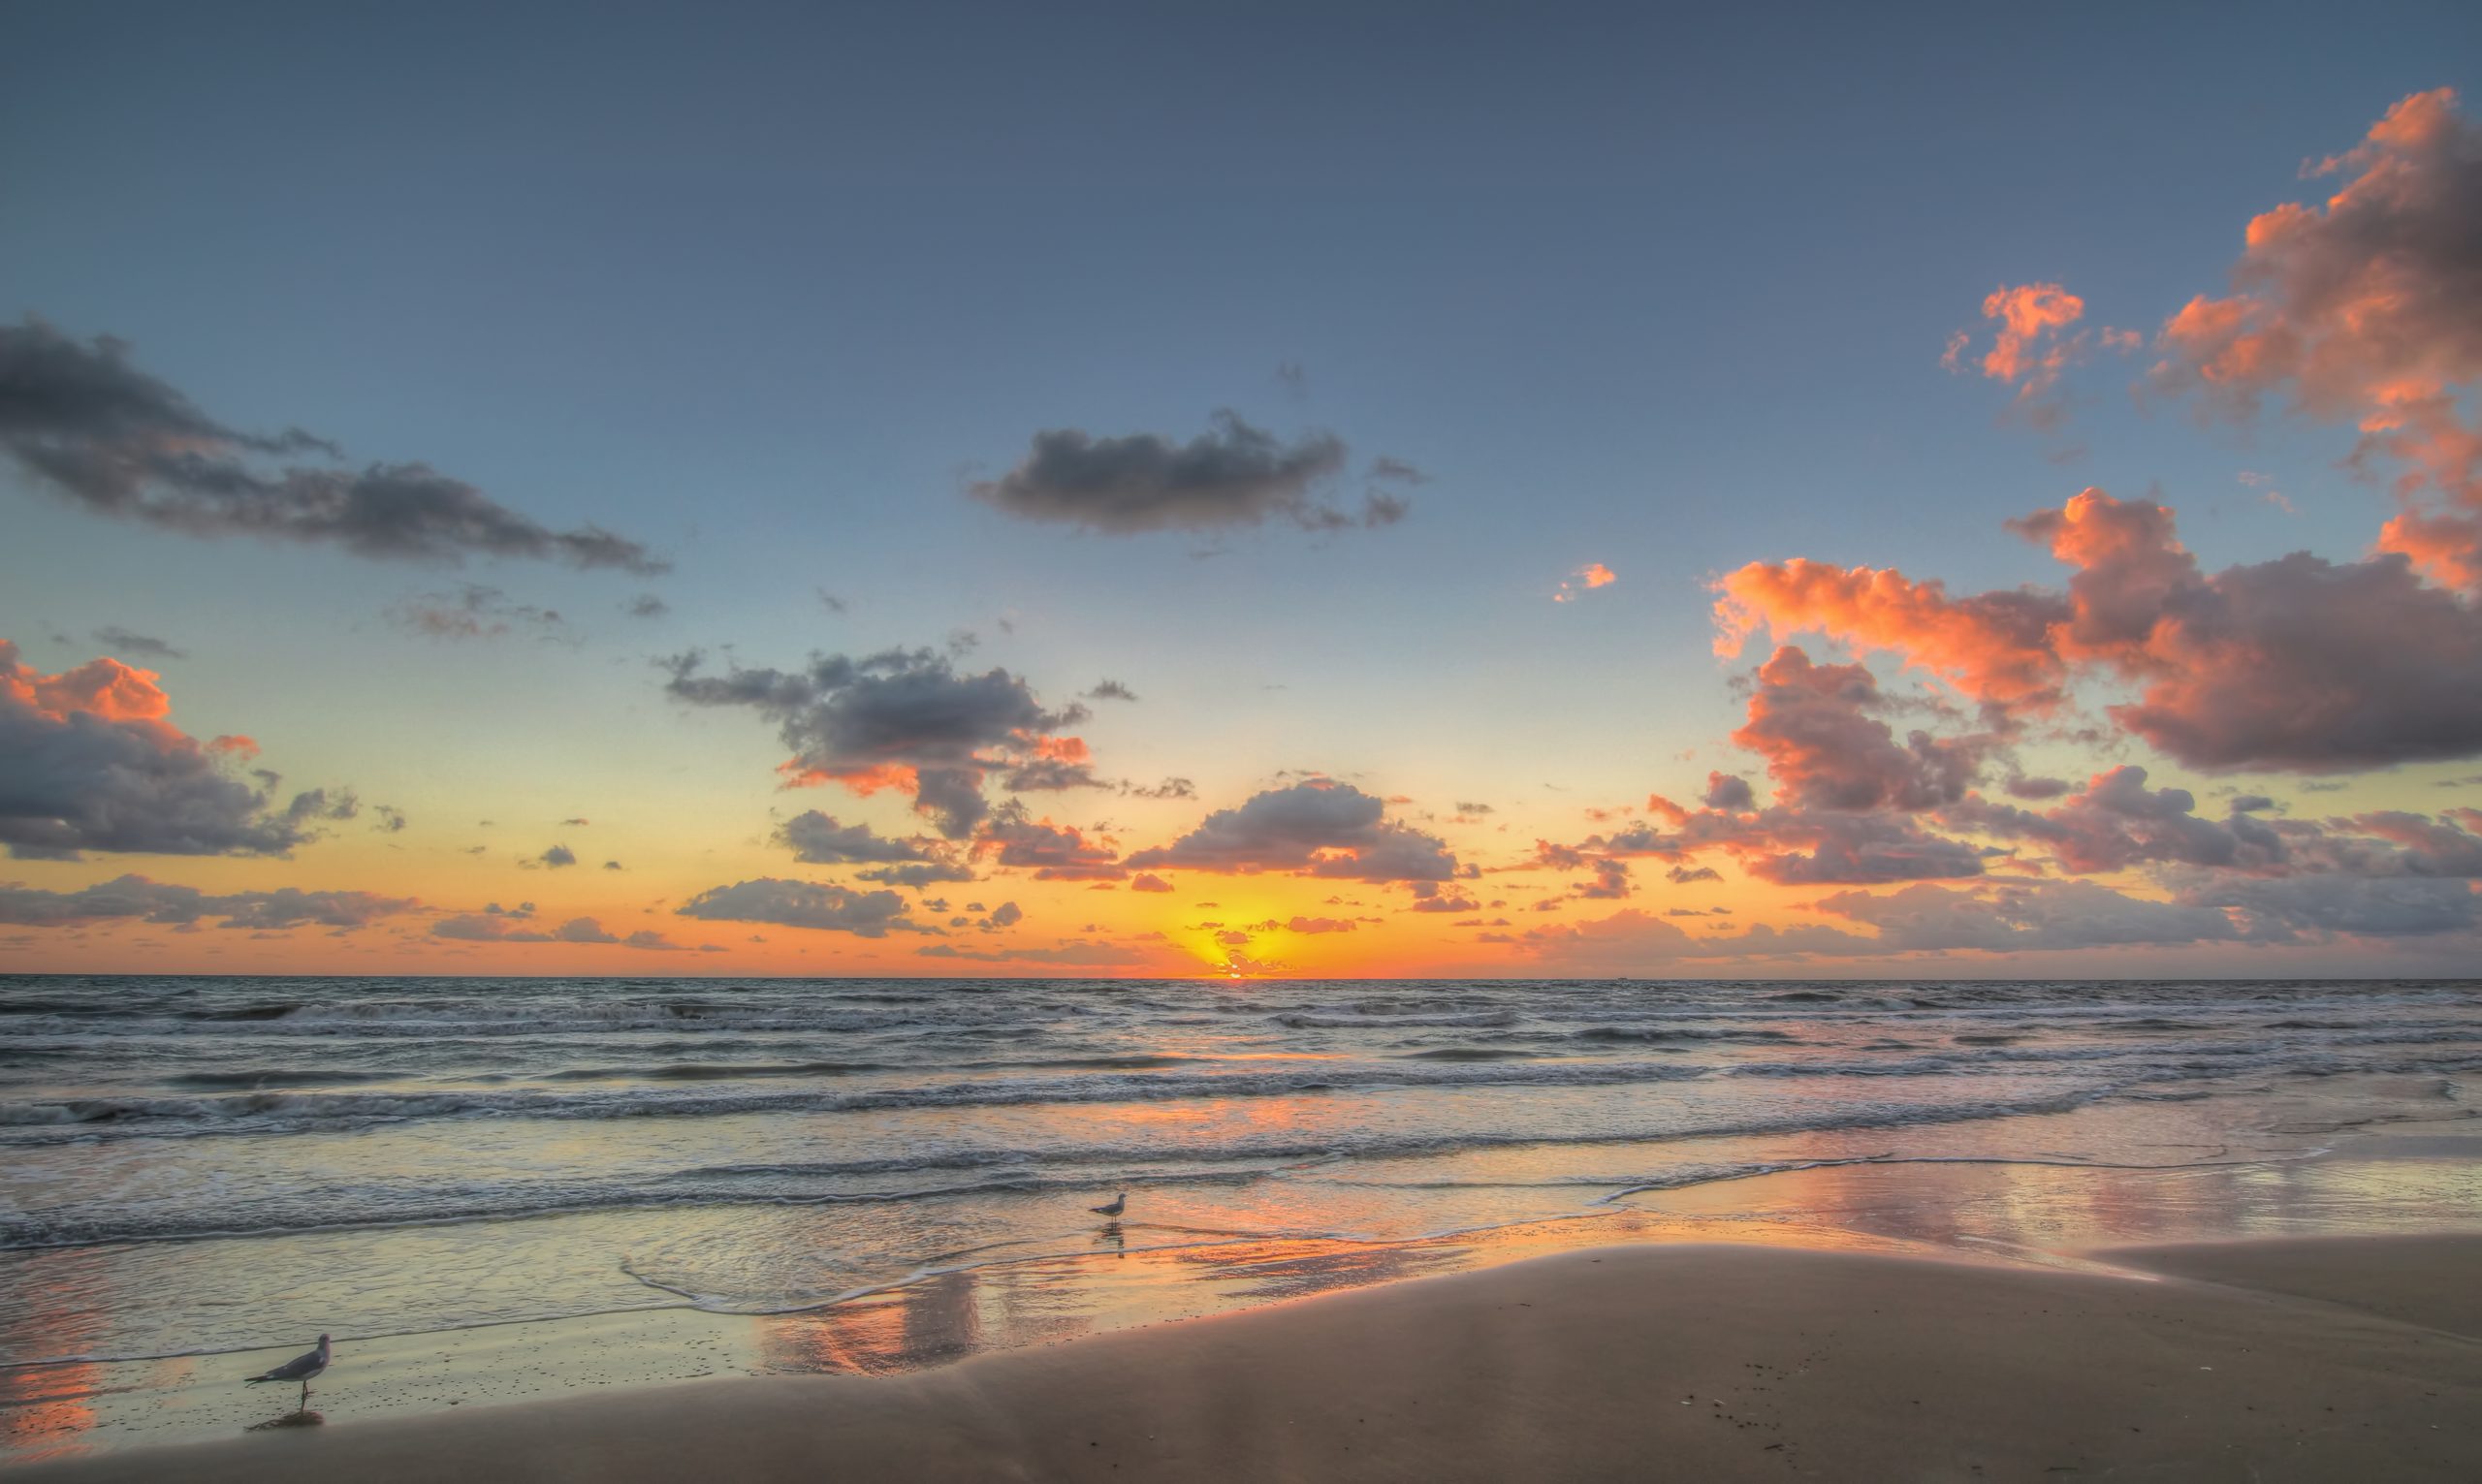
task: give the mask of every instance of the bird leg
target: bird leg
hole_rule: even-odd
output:
[[[298,1410],[306,1411],[309,1389],[306,1376],[302,1382],[300,1403]]]

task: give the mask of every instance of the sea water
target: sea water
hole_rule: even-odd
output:
[[[398,1336],[662,1307],[776,1314],[838,1303],[917,1278],[1112,1248],[1161,1251],[1293,1239],[1385,1245],[1660,1204],[1726,1211],[1779,1172],[2015,1164],[2072,1172],[2207,1171],[2229,1193],[2387,1123],[2461,1121],[2482,1055],[2482,985],[2470,982],[1384,982],[45,977],[0,978],[0,1364],[209,1355],[319,1334]],[[1125,1191],[1119,1222],[1088,1213]]]

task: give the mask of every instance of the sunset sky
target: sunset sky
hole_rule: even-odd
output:
[[[620,8],[15,7],[0,66],[0,969],[147,972],[1679,976],[2470,973],[2482,917],[2482,7],[1927,11],[1902,27],[1852,6],[1728,18],[1654,7],[1524,7],[1491,19],[1432,6],[715,8],[694,17]]]

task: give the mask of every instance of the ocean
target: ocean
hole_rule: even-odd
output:
[[[2313,1187],[2300,1174],[2371,1129],[2466,1121],[2482,1054],[2482,985],[2474,982],[1379,982],[53,977],[0,978],[0,1355],[13,1368],[222,1354],[315,1337],[414,1336],[661,1308],[753,1315],[810,1311],[939,1275],[1129,1252],[1202,1253],[1277,1240],[1384,1247],[1646,1210],[1867,1227],[1889,1236],[2064,1248],[2096,1236],[2094,1200],[1990,1198],[1985,1218],[1784,1193],[1794,1173],[2021,1167],[2073,1193],[2115,1172],[2209,1172],[2214,1184],[2158,1182],[2153,1226],[2178,1234],[2482,1220],[2470,1181],[2395,1201],[2366,1181]],[[1088,1212],[1126,1192],[1118,1222]]]

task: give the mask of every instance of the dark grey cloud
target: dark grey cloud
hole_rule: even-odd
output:
[[[816,658],[802,671],[735,668],[720,676],[701,675],[702,656],[693,651],[668,661],[668,693],[691,705],[748,708],[774,723],[793,756],[782,771],[791,783],[840,782],[861,790],[897,786],[913,795],[917,810],[933,818],[949,838],[967,838],[989,809],[981,791],[992,771],[1018,775],[1048,760],[1081,756],[1083,747],[1056,735],[1088,715],[1082,705],[1045,709],[1023,679],[1001,668],[976,675],[957,673],[948,657],[928,649],[893,649],[856,660],[841,655]],[[1029,776],[1029,783],[1062,787],[1059,782]]]
[[[1130,687],[1117,679],[1103,679],[1094,687],[1083,694],[1087,700],[1112,700],[1134,702],[1139,698]]]
[[[48,489],[91,512],[203,537],[241,534],[335,546],[368,558],[456,561],[473,555],[560,560],[583,568],[615,568],[651,575],[666,567],[642,545],[592,525],[557,532],[497,503],[478,489],[420,463],[370,464],[358,472],[334,466],[342,454],[335,445],[295,428],[276,434],[252,434],[214,422],[177,390],[135,365],[127,343],[105,335],[83,344],[31,316],[19,326],[0,327],[0,452]]]
[[[1708,775],[1708,785],[1702,802],[1708,807],[1730,810],[1747,810],[1755,807],[1755,798],[1751,787],[1745,778],[1711,771]]]
[[[928,841],[892,838],[876,835],[867,824],[843,825],[834,817],[812,809],[786,821],[775,830],[773,839],[792,850],[796,860],[806,863],[830,865],[925,862],[937,856]]]
[[[262,773],[258,788],[232,773],[226,759],[256,750],[243,739],[222,739],[204,745],[162,719],[171,703],[147,676],[106,657],[50,677],[20,663],[16,645],[0,639],[0,841],[20,858],[74,859],[83,850],[183,855],[281,854],[307,840],[320,804],[305,805],[302,814],[273,807],[274,774]]]
[[[1211,430],[1184,444],[1150,433],[1099,438],[1072,428],[1038,432],[1026,458],[999,479],[970,485],[970,493],[1011,515],[1119,535],[1171,529],[1194,530],[1261,524],[1273,516],[1316,531],[1388,523],[1403,514],[1403,501],[1374,492],[1359,519],[1322,502],[1318,493],[1347,467],[1348,447],[1330,433],[1310,433],[1289,444],[1227,412],[1217,413]]]
[[[834,885],[777,878],[758,878],[704,891],[677,909],[679,915],[702,920],[746,922],[847,932],[866,937],[881,937],[891,931],[930,931],[907,917],[907,900],[892,889],[859,892]]]
[[[185,925],[219,917],[223,928],[278,931],[307,925],[347,931],[417,908],[418,901],[355,891],[304,891],[294,887],[218,895],[127,873],[112,880],[70,892],[42,890],[16,883],[0,884],[0,923],[16,926],[56,927],[105,921],[134,920],[166,925]]]
[[[643,951],[677,952],[685,948],[650,930],[640,930],[624,936],[610,932],[592,917],[576,917],[549,930],[531,927],[531,913],[503,913],[494,906],[480,913],[462,914],[442,919],[432,925],[431,936],[462,941],[615,945]]]
[[[359,817],[361,807],[359,798],[351,790],[338,790],[333,794],[323,787],[298,792],[285,808],[285,817],[298,825],[321,821],[344,821]]]
[[[1226,872],[1287,871],[1300,874],[1378,881],[1438,882],[1452,878],[1459,866],[1442,839],[1384,818],[1384,802],[1344,783],[1316,779],[1257,794],[1237,808],[1214,811],[1194,830],[1170,844],[1131,855],[1124,864],[1131,868],[1181,868]]]
[[[943,860],[869,868],[855,872],[857,879],[891,886],[901,886],[919,890],[938,883],[966,883],[980,879],[971,868],[953,862]]]
[[[2148,789],[2147,769],[2123,765],[2094,778],[2086,789],[2065,800],[2060,806],[2039,813],[1973,796],[1940,812],[1942,823],[1996,838],[2034,840],[2064,868],[2077,873],[2110,871],[2143,864],[2172,863],[2262,869],[2282,867],[2288,850],[2279,831],[2252,816],[2234,799],[2228,818],[2218,821],[2196,815],[2194,795],[2181,788]]]
[[[621,607],[621,612],[628,616],[643,618],[652,618],[661,616],[669,612],[669,605],[657,595],[652,593],[643,593],[625,602]]]
[[[377,822],[372,828],[382,833],[400,833],[407,827],[407,817],[401,810],[393,806],[383,805],[374,806]]]
[[[544,868],[555,868],[572,867],[577,864],[577,857],[571,849],[563,844],[555,844],[544,851],[537,859]]]
[[[177,660],[187,658],[187,653],[169,642],[113,625],[109,625],[94,631],[94,640],[110,649],[118,651],[118,657]]]

